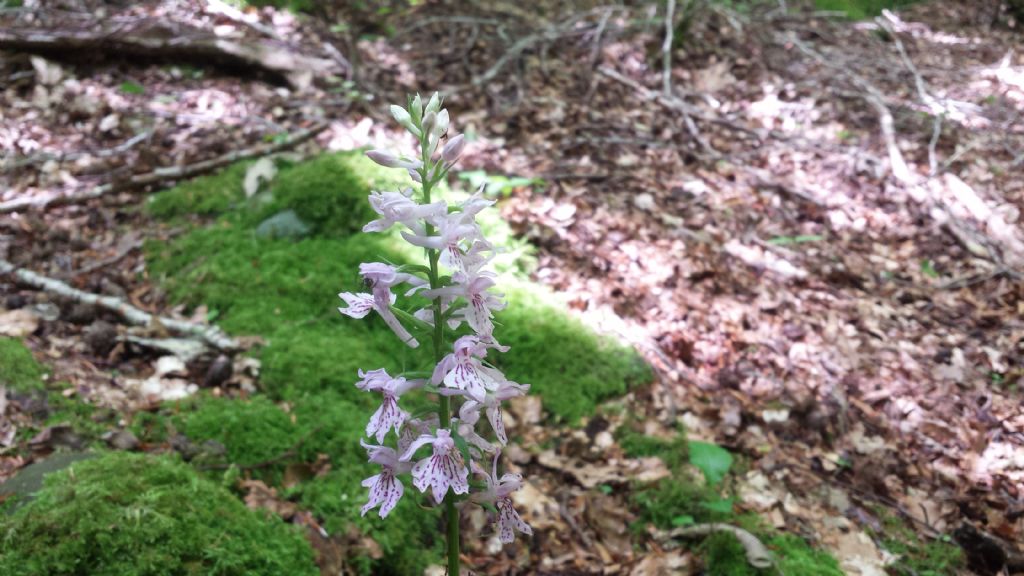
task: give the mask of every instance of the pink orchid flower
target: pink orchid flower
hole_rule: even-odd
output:
[[[423,493],[428,487],[432,488],[432,493],[436,502],[442,502],[449,488],[456,494],[467,494],[469,490],[468,471],[461,455],[456,448],[449,429],[437,429],[436,435],[424,434],[412,443],[399,460],[409,461],[417,450],[424,445],[431,444],[433,448],[433,454],[412,466],[413,485]]]
[[[359,376],[364,379],[356,383],[357,388],[365,391],[380,392],[382,396],[382,403],[375,413],[371,417],[366,427],[366,436],[375,438],[381,444],[388,431],[393,428],[396,434],[400,434],[402,425],[410,417],[409,413],[399,408],[397,399],[403,394],[422,385],[423,380],[407,380],[403,377],[392,378],[384,370],[380,369],[366,373],[359,369]]]
[[[492,503],[498,511],[496,519],[500,541],[505,544],[513,542],[515,538],[514,529],[525,535],[532,535],[532,529],[520,516],[514,508],[510,494],[521,488],[523,484],[522,476],[518,474],[507,473],[497,478],[497,464],[500,453],[499,449],[495,454],[492,465],[492,471],[489,475],[480,465],[473,461],[474,473],[485,478],[488,490],[474,495],[472,499],[477,502],[485,502]]]
[[[381,465],[381,472],[362,481],[362,486],[369,489],[369,502],[360,509],[362,517],[373,508],[380,506],[378,513],[381,518],[386,518],[396,505],[404,493],[404,487],[395,475],[408,472],[411,467],[408,463],[400,461],[394,449],[387,447],[370,445],[360,440],[360,444],[367,450],[369,462]]]

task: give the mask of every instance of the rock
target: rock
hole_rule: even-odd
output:
[[[656,204],[653,195],[646,193],[637,194],[633,199],[633,203],[638,209],[646,211],[654,211],[656,208]]]
[[[0,335],[5,336],[19,338],[26,336],[34,332],[38,329],[40,320],[38,315],[27,309],[17,309],[8,311],[0,311]]]
[[[72,450],[82,450],[86,445],[86,440],[79,434],[74,431],[70,425],[64,424],[56,424],[58,425],[49,426],[29,440],[29,446],[36,450],[48,448],[52,450],[56,448],[68,448]]]
[[[15,293],[6,296],[3,306],[9,310],[20,309],[27,305],[27,300],[24,295]]]
[[[103,294],[109,295],[121,299],[126,299],[128,295],[127,291],[119,284],[107,278],[103,278],[100,282],[100,289]]]
[[[84,332],[84,340],[91,351],[98,356],[106,357],[116,344],[118,333],[115,326],[103,320],[99,320],[92,323]]]
[[[72,306],[67,316],[68,321],[80,325],[84,325],[92,323],[96,319],[98,312],[97,308],[94,304],[78,303]]]
[[[231,359],[227,356],[222,354],[217,357],[206,372],[204,380],[204,387],[211,387],[219,386],[229,380],[233,374],[233,364]]]
[[[14,476],[0,485],[0,496],[15,494],[19,496],[14,502],[13,506],[7,509],[8,513],[13,513],[16,509],[30,501],[37,492],[42,488],[44,477],[50,473],[63,470],[73,463],[94,457],[95,454],[84,452],[65,452],[55,454],[42,461],[38,461],[22,469]]]
[[[263,221],[257,228],[255,233],[258,238],[270,239],[276,238],[297,240],[305,237],[309,235],[311,231],[310,226],[303,222],[293,210],[288,210],[277,214]]]
[[[118,430],[105,433],[102,438],[109,446],[117,450],[130,451],[136,450],[139,446],[140,442],[132,432],[128,430]]]
[[[55,304],[51,302],[41,302],[34,305],[31,309],[43,320],[49,322],[56,321],[60,316],[60,308]]]

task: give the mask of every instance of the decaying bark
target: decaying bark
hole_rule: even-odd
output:
[[[43,210],[53,207],[80,203],[99,198],[111,192],[139,188],[161,182],[189,178],[216,170],[236,162],[273,154],[289,149],[312,138],[327,128],[327,122],[319,122],[312,127],[296,132],[280,142],[261,144],[250,148],[234,151],[215,158],[187,165],[158,168],[152,172],[134,175],[124,181],[117,181],[101,185],[81,193],[66,195],[49,195],[14,199],[0,204],[0,214],[33,210]]]
[[[198,338],[219,350],[232,351],[240,349],[238,343],[217,327],[157,316],[134,307],[123,300],[112,296],[104,296],[79,290],[65,283],[16,266],[5,260],[0,260],[0,274],[9,274],[22,284],[83,303],[98,306],[116,313],[129,323],[143,326],[160,325],[173,332]]]
[[[309,86],[316,75],[331,72],[336,66],[332,60],[312,57],[300,54],[282,43],[264,42],[252,42],[244,43],[217,37],[213,34],[176,22],[151,19],[111,19],[98,26],[76,28],[63,26],[59,29],[0,27],[0,49],[48,54],[64,58],[76,57],[134,59],[153,59],[188,63],[201,66],[216,65],[229,68],[261,71],[276,79],[285,81],[300,90]]]

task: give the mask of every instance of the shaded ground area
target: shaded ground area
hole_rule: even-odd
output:
[[[747,527],[774,551],[785,574],[956,574],[967,565],[981,575],[1016,566],[1024,504],[1024,419],[1020,390],[1024,349],[1024,235],[1017,220],[1024,205],[1024,72],[1019,36],[966,3],[921,4],[878,20],[853,23],[800,6],[714,4],[678,16],[666,93],[660,20],[651,8],[553,2],[529,11],[510,4],[429,3],[374,20],[384,35],[353,41],[356,34],[269,8],[257,13],[276,35],[200,5],[140,6],[118,16],[128,20],[172,16],[199,29],[228,26],[235,41],[262,41],[334,63],[306,89],[193,65],[113,66],[106,61],[61,63],[4,52],[3,178],[7,201],[85,192],[115,182],[98,204],[20,211],[1,220],[6,260],[155,312],[168,309],[261,340],[242,343],[254,353],[160,368],[157,353],[137,339],[166,340],[160,325],[122,338],[102,338],[104,314],[6,286],[6,309],[32,311],[17,334],[55,371],[46,413],[31,415],[30,401],[13,397],[0,471],[5,477],[56,445],[79,449],[111,430],[127,427],[145,451],[178,452],[246,498],[306,528],[325,572],[341,568],[409,573],[430,561],[432,517],[412,505],[391,525],[356,520],[359,502],[356,437],[366,406],[350,391],[354,369],[379,360],[378,327],[352,334],[334,322],[334,294],[356,282],[345,272],[367,257],[403,258],[386,239],[373,246],[347,237],[366,217],[358,199],[376,179],[353,155],[309,155],[399,139],[381,123],[384,104],[416,91],[443,90],[456,123],[472,140],[459,188],[486,182],[518,236],[507,330],[511,332],[510,372],[534,384],[542,405],[518,405],[510,415],[522,443],[508,455],[532,480],[517,502],[539,535],[503,551],[493,540],[467,541],[465,554],[482,573],[754,573],[738,540],[728,533],[694,539],[667,531],[716,520]],[[276,161],[269,184],[246,191],[251,162],[154,196],[143,211],[131,176],[281,139],[326,117],[332,124],[315,139]],[[584,331],[526,276],[559,292],[589,326],[632,343],[654,367],[654,384],[624,392],[650,378],[628,354]],[[309,229],[300,241],[255,239],[260,223],[291,209]],[[13,340],[6,384],[39,380],[39,370]],[[152,392],[208,387],[196,400],[161,404]],[[729,448],[730,464],[701,452],[701,440]],[[24,13],[6,16],[37,27],[62,16]],[[465,520],[478,532],[485,520],[475,513]],[[367,15],[346,13],[355,28]],[[222,380],[213,366],[231,365]]]

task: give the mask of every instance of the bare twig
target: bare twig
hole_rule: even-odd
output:
[[[123,300],[112,296],[103,296],[74,288],[65,283],[16,266],[5,260],[0,259],[0,274],[9,274],[20,283],[76,301],[101,307],[116,313],[131,324],[144,326],[159,325],[175,332],[200,338],[213,347],[227,351],[233,351],[239,348],[238,343],[215,326],[203,325],[154,315],[134,307]]]
[[[175,166],[159,168],[151,172],[132,176],[124,181],[117,181],[101,185],[80,193],[68,195],[52,194],[38,197],[20,198],[0,203],[0,214],[30,210],[43,210],[54,207],[80,203],[100,198],[110,192],[143,187],[161,182],[188,178],[213,171],[239,161],[255,158],[284,151],[312,138],[328,127],[326,122],[319,122],[310,128],[298,131],[281,142],[261,144],[250,148],[235,151],[215,158],[184,166]]]
[[[124,153],[150,137],[152,132],[147,130],[113,147],[93,152],[87,151],[80,151],[56,154],[50,153],[40,153],[12,162],[5,166],[0,167],[0,170],[5,171],[39,163],[55,160],[60,163],[75,160],[87,156],[92,156],[98,158],[108,158]]]

